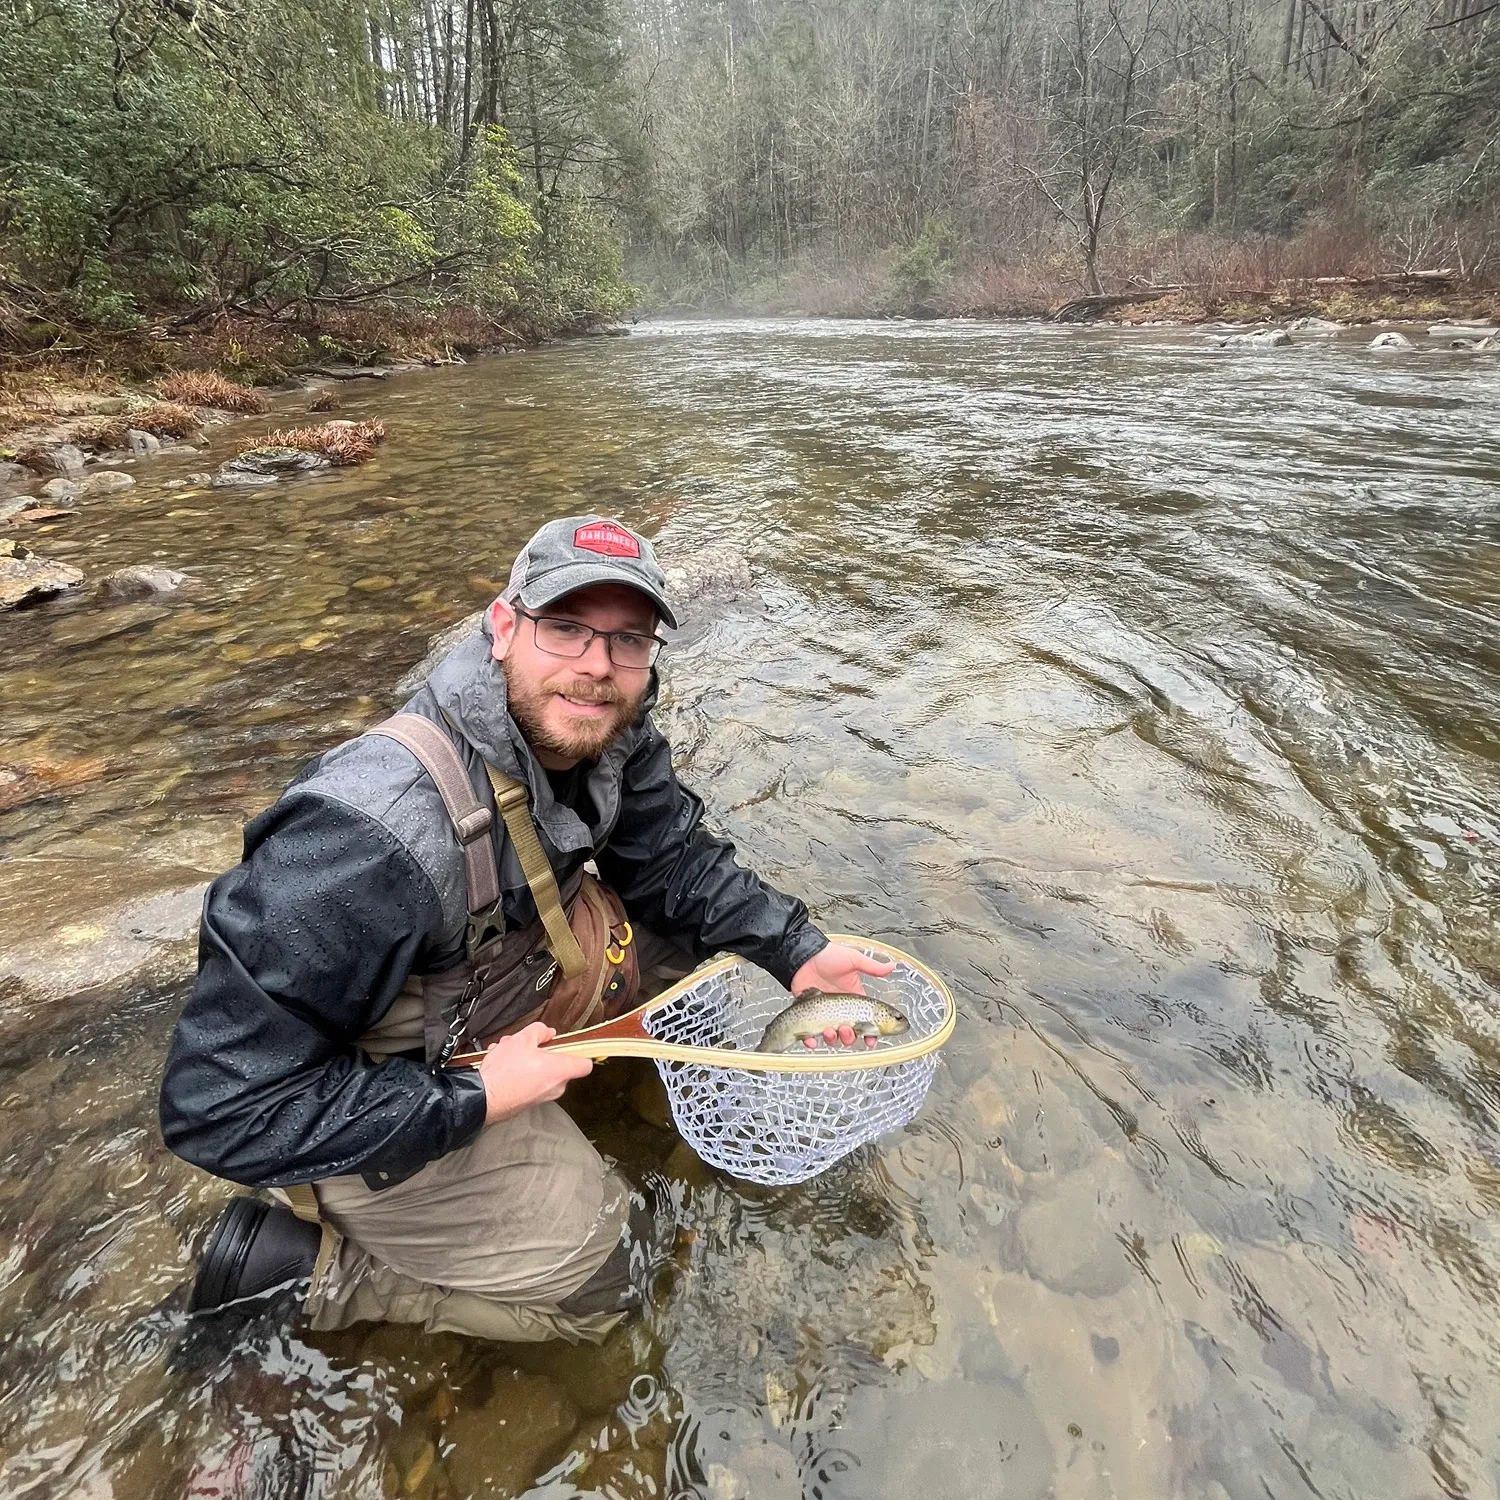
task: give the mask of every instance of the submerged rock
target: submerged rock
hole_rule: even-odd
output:
[[[78,588],[84,583],[84,573],[68,565],[33,555],[19,556],[0,556],[0,610],[9,610]]]
[[[101,471],[89,475],[79,481],[77,494],[79,498],[93,498],[119,492],[133,487],[135,483],[133,476],[117,471]]]
[[[1367,347],[1374,350],[1409,350],[1414,348],[1412,341],[1400,332],[1390,330],[1379,334],[1371,340]]]
[[[547,1377],[520,1371],[501,1371],[496,1375],[490,1401],[479,1407],[461,1407],[448,1419],[444,1429],[444,1466],[454,1491],[462,1495],[520,1494],[531,1486],[540,1472],[561,1455],[579,1422],[580,1413],[560,1387]]]
[[[123,600],[137,600],[173,593],[193,581],[188,574],[165,568],[137,565],[119,569],[107,575],[98,582],[97,591],[102,598]]]

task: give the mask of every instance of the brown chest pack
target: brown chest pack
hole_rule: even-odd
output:
[[[468,916],[464,962],[434,975],[410,976],[388,1013],[358,1043],[375,1060],[421,1047],[428,1067],[441,1069],[458,1050],[473,1050],[539,1019],[563,1033],[610,1018],[632,1005],[639,985],[638,954],[620,897],[584,870],[560,888],[532,822],[525,786],[486,764],[497,806],[535,902],[539,919],[528,928],[506,933],[492,830],[493,814],[476,795],[459,753],[441,727],[418,715],[398,714],[366,732],[396,740],[420,761],[437,788],[464,856]]]

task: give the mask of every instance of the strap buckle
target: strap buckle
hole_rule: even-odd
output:
[[[483,807],[478,807],[454,822],[454,830],[461,845],[467,846],[488,832],[493,820],[490,811]]]

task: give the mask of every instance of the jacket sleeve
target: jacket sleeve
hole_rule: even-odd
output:
[[[617,891],[632,917],[661,934],[691,947],[699,959],[721,950],[731,951],[764,968],[785,986],[804,962],[827,945],[828,939],[811,923],[804,903],[777,890],[737,863],[733,844],[701,827],[703,803],[677,780],[666,739],[648,722],[646,739],[624,766],[620,818],[597,862],[603,879]]]
[[[247,828],[245,861],[213,883],[206,897],[201,926],[198,977],[174,1033],[163,1080],[159,1115],[165,1141],[174,1152],[209,1172],[250,1186],[283,1186],[358,1171],[375,1187],[401,1178],[469,1141],[484,1123],[485,1095],[476,1073],[435,1076],[401,1057],[374,1064],[352,1044],[393,1002],[428,934],[441,926],[441,905],[431,879],[406,849],[379,821],[334,799],[294,790]]]

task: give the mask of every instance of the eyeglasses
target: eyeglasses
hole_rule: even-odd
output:
[[[616,667],[629,670],[646,670],[654,665],[664,644],[657,636],[625,631],[599,631],[578,622],[532,614],[517,607],[516,614],[533,622],[537,649],[555,656],[577,660],[586,654],[596,636],[604,638],[609,659]]]

